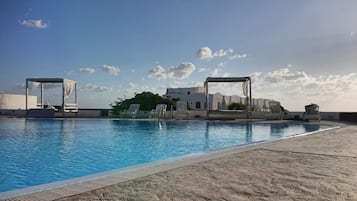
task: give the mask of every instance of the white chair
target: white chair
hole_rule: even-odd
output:
[[[130,116],[133,118],[135,118],[138,111],[139,111],[140,105],[141,104],[130,104],[129,108],[127,108],[129,109],[125,111],[121,113],[121,114],[125,115]]]
[[[274,101],[270,101],[269,104],[270,113],[266,114],[265,117],[266,119],[271,120],[279,120],[283,119],[284,110],[283,109],[281,105],[280,106],[280,102]]]
[[[150,113],[149,118],[153,118],[155,117],[159,119],[160,118],[164,118],[166,114],[167,105],[165,104],[157,104],[155,110],[152,110]]]

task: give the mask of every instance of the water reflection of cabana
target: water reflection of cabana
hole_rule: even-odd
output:
[[[46,112],[41,114],[41,110],[43,111],[42,112],[46,110],[53,110],[53,115],[54,117],[54,112],[58,109],[52,108],[45,108],[49,106],[44,104],[44,99],[45,93],[44,95],[45,89],[44,84],[48,83],[53,84],[62,84],[62,104],[59,109],[58,112],[62,112],[62,113],[64,117],[64,113],[77,113],[78,111],[78,106],[77,87],[77,83],[76,81],[60,78],[27,78],[26,81],[26,111],[35,110],[39,115],[40,116],[46,116]],[[35,108],[29,108],[28,105],[29,86],[29,82],[32,82],[39,83],[40,91],[40,103],[36,105],[39,107]],[[73,99],[71,103],[69,100],[69,96],[70,98],[71,94],[74,94],[74,101]],[[52,114],[48,115],[52,117]]]

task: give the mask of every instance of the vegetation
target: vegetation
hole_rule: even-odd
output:
[[[228,107],[229,110],[246,110],[246,105],[241,103],[231,103]]]
[[[134,95],[136,96],[130,99],[126,99],[121,101],[117,101],[113,104],[111,104],[113,114],[116,115],[120,114],[120,112],[128,109],[131,103],[132,104],[140,104],[140,110],[149,111],[155,108],[157,104],[167,104],[167,108],[171,108],[171,105],[176,106],[176,102],[172,100],[163,98],[157,94],[153,94],[152,92],[143,92],[139,94]]]

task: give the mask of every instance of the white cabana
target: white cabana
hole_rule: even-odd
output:
[[[39,83],[40,88],[41,90],[41,94],[40,103],[38,106],[42,109],[44,109],[44,83],[57,83],[62,84],[62,101],[61,110],[63,113],[66,112],[78,112],[78,106],[77,87],[77,83],[76,81],[60,78],[27,78],[26,81],[26,110],[28,110],[29,109],[28,104],[29,86],[29,82],[34,82]],[[74,103],[72,102],[73,103],[66,102],[68,98],[68,96],[69,98],[73,92],[74,94]]]
[[[243,95],[246,97],[247,101],[246,100],[247,108],[247,114],[248,118],[251,118],[252,108],[252,99],[251,82],[251,78],[249,77],[207,77],[205,83],[204,82],[206,99],[206,104],[207,118],[208,118],[210,111],[209,105],[209,101],[208,94],[209,96],[208,87],[209,82],[241,82],[244,84],[242,85],[243,91]]]

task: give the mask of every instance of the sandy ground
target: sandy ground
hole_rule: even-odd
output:
[[[258,146],[253,150],[191,165],[105,187],[73,196],[60,199],[61,201],[78,200],[275,200],[357,200],[357,125],[346,125],[342,128],[312,135],[280,141],[266,146]]]

